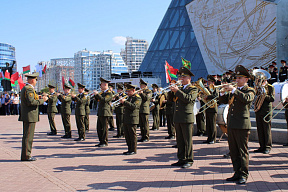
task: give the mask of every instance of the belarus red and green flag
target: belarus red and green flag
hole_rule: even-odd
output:
[[[47,66],[46,64],[43,70],[42,69],[42,74],[46,74],[46,70]]]
[[[29,66],[23,67],[23,74],[30,73],[30,65],[27,65]]]
[[[167,61],[165,61],[165,66],[166,78],[166,82],[169,83],[171,82],[171,77],[173,78],[177,78],[177,75],[178,69],[176,69],[169,65]]]
[[[4,75],[3,72],[0,72],[0,81],[4,79]]]
[[[18,83],[21,91],[22,89],[25,85],[25,82],[24,84],[23,80],[21,76],[18,77]]]
[[[74,89],[75,83],[75,82],[69,78],[69,83]]]
[[[191,62],[187,60],[182,57],[181,56],[182,62],[184,67],[189,68],[187,69],[191,70]]]
[[[17,72],[11,75],[11,86],[14,87],[18,84],[18,80],[19,76],[18,72]]]
[[[7,80],[11,81],[9,80],[11,80],[10,73],[9,74],[8,70],[6,70],[5,73],[4,79]]]

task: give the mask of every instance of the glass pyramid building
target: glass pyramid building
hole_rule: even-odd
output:
[[[172,1],[157,31],[142,63],[139,70],[142,72],[153,72],[153,74],[160,77],[162,83],[162,87],[166,86],[165,66],[165,59],[172,67],[179,69],[182,65],[181,56],[187,60],[191,61],[191,70],[195,76],[191,79],[194,81],[201,77],[206,78],[207,74],[207,70],[205,65],[190,21],[188,15],[185,5],[186,5],[194,0],[172,0]]]

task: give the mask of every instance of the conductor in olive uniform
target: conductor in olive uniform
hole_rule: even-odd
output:
[[[152,114],[153,120],[152,130],[159,130],[160,123],[159,110],[159,100],[158,85],[156,84],[152,84],[153,91],[152,98],[151,100],[154,105],[152,110]]]
[[[176,138],[178,151],[177,156],[179,161],[170,165],[174,166],[180,166],[183,168],[187,168],[192,166],[194,160],[193,153],[193,144],[192,139],[194,119],[194,104],[198,93],[198,89],[194,86],[191,85],[191,77],[195,75],[186,67],[181,67],[177,73],[179,78],[177,79],[182,80],[182,86],[180,89],[176,86],[172,86],[170,89],[175,93],[175,105],[174,120],[176,131]]]
[[[269,84],[268,84],[267,80],[264,80],[263,85],[266,91],[266,93],[265,98],[261,107],[258,111],[254,112],[256,113],[256,118],[257,128],[258,138],[260,146],[261,147],[253,152],[260,153],[269,154],[272,147],[272,140],[271,125],[271,121],[267,123],[267,122],[264,121],[264,117],[271,111],[272,111],[272,102],[274,102],[275,97],[275,91],[273,86]],[[272,113],[270,113],[266,119],[267,120],[272,118]]]
[[[206,120],[206,132],[208,137],[206,141],[204,141],[204,143],[213,144],[216,142],[217,131],[216,126],[217,110],[218,112],[217,102],[215,102],[214,105],[213,105],[205,110],[206,116],[205,114]],[[211,89],[208,87],[209,93],[210,91],[211,95],[206,96],[205,100],[208,102],[212,100],[217,97],[218,97],[219,93],[218,93],[217,89]],[[207,78],[208,82],[208,86],[212,85],[214,86],[216,81],[214,77],[212,75],[208,75]],[[211,102],[210,102],[211,104],[213,103]]]
[[[89,132],[89,124],[91,123],[89,123],[90,107],[90,97],[88,93],[89,93],[89,91],[86,87],[85,89],[85,93],[87,100],[85,107],[85,111],[86,113],[84,122],[85,126],[85,131],[88,132]]]
[[[71,110],[71,106],[72,98],[70,93],[71,89],[71,88],[69,85],[65,84],[64,87],[64,94],[60,95],[58,95],[58,98],[61,102],[61,114],[62,122],[64,127],[65,133],[65,135],[60,138],[71,138],[71,127],[70,120]]]
[[[73,94],[72,96],[72,100],[76,102],[75,113],[76,123],[78,131],[78,133],[79,137],[74,141],[85,141],[85,120],[86,112],[85,107],[87,102],[87,98],[84,93],[85,89],[85,86],[79,83],[78,84],[78,90],[79,94],[77,96]]]
[[[230,178],[225,179],[228,181],[237,181],[238,184],[242,184],[246,183],[249,174],[248,172],[249,160],[248,143],[251,126],[250,117],[250,107],[251,103],[254,99],[255,95],[255,91],[247,85],[248,79],[252,77],[249,72],[246,68],[241,65],[235,67],[237,88],[236,88],[231,85],[226,85],[224,86],[219,98],[220,103],[229,103],[229,108],[227,121],[228,139],[229,148],[234,171],[234,175]],[[224,94],[225,91],[231,92],[228,94]]]
[[[121,99],[120,101],[124,106],[124,131],[126,142],[128,147],[128,151],[123,153],[125,155],[133,155],[137,153],[137,139],[136,130],[137,126],[139,123],[139,111],[141,103],[141,98],[135,91],[136,86],[134,85],[128,84],[127,87],[127,92],[128,98],[126,99]]]
[[[117,135],[112,137],[119,138],[124,137],[123,122],[123,118],[124,108],[123,104],[120,104],[115,107],[116,120],[117,130]],[[114,100],[116,101],[120,99],[121,98],[125,97],[126,95],[123,90],[124,88],[122,84],[117,84],[117,94]]]
[[[110,103],[112,100],[113,95],[112,93],[108,88],[108,84],[110,81],[100,78],[101,84],[100,83],[101,91],[99,94],[97,91],[94,91],[94,96],[98,101],[98,111],[97,116],[98,114],[97,125],[97,132],[100,143],[95,146],[100,147],[104,147],[108,145],[108,120],[112,115],[112,113]]]
[[[33,74],[25,75],[27,78],[27,82],[26,86],[23,87],[21,91],[21,112],[18,120],[23,122],[23,131],[22,144],[21,161],[34,161],[37,159],[33,157],[32,158],[31,154],[35,128],[36,122],[40,121],[39,120],[39,111],[38,106],[43,104],[48,98],[45,96],[43,96],[43,99],[39,99],[39,97],[36,93],[34,89],[36,85],[37,79],[39,73],[35,73]]]
[[[56,105],[58,98],[55,92],[55,86],[54,86],[50,84],[48,86],[49,90],[50,94],[49,92],[48,98],[49,98],[47,102],[48,102],[47,110],[48,118],[50,126],[50,128],[51,132],[47,133],[47,135],[56,135],[57,133],[57,131],[54,118],[55,118],[55,114],[59,112],[58,111]]]
[[[150,101],[152,96],[152,92],[151,90],[147,88],[148,83],[141,79],[140,80],[140,87],[142,90],[139,94],[142,100],[139,112],[139,122],[141,133],[141,139],[137,141],[141,142],[145,142],[149,141],[149,121],[150,107],[149,109]]]

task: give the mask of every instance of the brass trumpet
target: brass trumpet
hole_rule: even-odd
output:
[[[113,102],[112,101],[110,105],[112,106],[110,107],[118,107],[116,106],[120,105],[120,100],[125,99],[129,96],[127,95]],[[141,89],[134,92],[137,93],[144,90],[145,89],[147,88],[142,88],[144,89]]]
[[[202,113],[207,110],[207,109],[215,106],[216,103],[217,105],[217,99],[219,98],[219,94],[218,96],[207,102],[206,100],[205,106],[204,104],[201,108],[200,108],[198,113]],[[222,84],[223,85],[213,86],[214,85],[209,86],[210,89],[213,93],[215,89],[220,88],[222,89],[219,91],[222,92],[221,90],[222,90],[224,86],[229,85],[235,86],[237,84],[235,81],[234,83]],[[228,92],[225,92],[225,94],[228,94]]]

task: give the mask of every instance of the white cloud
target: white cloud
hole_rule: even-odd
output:
[[[117,44],[120,45],[125,45],[126,39],[126,37],[120,36],[115,36],[117,37],[113,37],[113,41]]]

